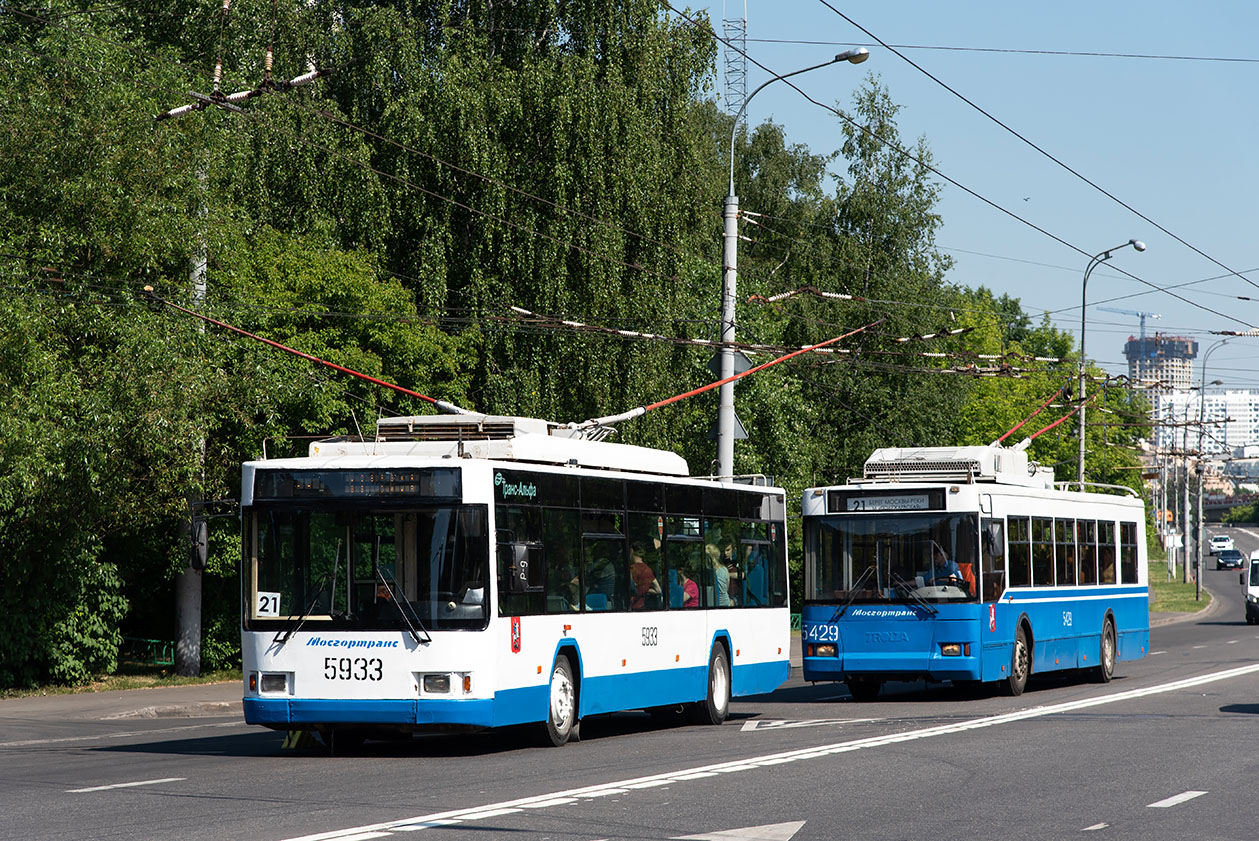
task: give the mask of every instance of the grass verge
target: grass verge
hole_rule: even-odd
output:
[[[240,682],[243,678],[240,670],[227,670],[207,672],[195,677],[175,675],[172,667],[141,664],[122,663],[115,674],[100,676],[88,684],[77,686],[46,686],[33,689],[0,689],[0,699],[40,696],[139,689],[226,682]]]
[[[1201,601],[1196,599],[1196,585],[1192,580],[1187,583],[1182,583],[1182,570],[1179,565],[1175,569],[1172,578],[1168,580],[1166,564],[1152,564],[1148,566],[1151,597],[1150,604],[1150,611],[1193,613],[1206,608],[1211,602],[1210,593],[1203,588]]]

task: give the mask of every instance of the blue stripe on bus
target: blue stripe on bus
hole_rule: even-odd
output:
[[[427,699],[412,700],[245,698],[243,704],[246,723],[280,728],[319,724],[341,725],[420,726],[431,724],[450,724],[483,727],[497,727],[545,720],[549,701],[549,686],[545,684],[497,692],[493,699]],[[581,716],[654,706],[666,706],[699,700],[706,696],[707,665],[698,667],[585,678],[580,685]],[[739,696],[771,692],[788,678],[789,664],[786,660],[735,666],[732,671],[732,695]]]
[[[807,656],[811,644],[835,645],[836,657],[803,657],[803,677],[809,681],[843,680],[850,674],[910,679],[997,680],[1008,676],[1017,624],[1025,615],[1032,628],[1033,672],[1092,667],[1099,663],[1101,627],[1108,612],[1115,618],[1119,661],[1140,659],[1149,651],[1147,588],[1133,585],[1103,589],[1097,587],[1011,590],[993,605],[995,628],[990,629],[989,604],[936,604],[937,614],[912,605],[852,605],[838,618],[839,605],[804,605],[802,638]],[[945,642],[971,643],[971,657],[943,657],[938,646]]]

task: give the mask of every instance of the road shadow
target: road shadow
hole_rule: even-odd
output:
[[[979,683],[929,682],[921,679],[914,681],[887,681],[873,703],[886,702],[921,704],[935,704],[943,702],[975,701],[1003,696],[1000,682]],[[852,697],[843,683],[827,682],[784,687],[770,693],[738,699],[747,703],[807,704],[819,703],[865,705]],[[1023,694],[1034,694],[1041,691],[1069,686],[1094,685],[1089,675],[1069,670],[1032,675]],[[1111,681],[1118,683],[1126,678],[1116,674]]]
[[[1259,704],[1229,704],[1219,708],[1221,712],[1228,713],[1244,714],[1259,715]]]

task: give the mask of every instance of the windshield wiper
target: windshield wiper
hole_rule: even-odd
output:
[[[337,574],[339,570],[339,552],[342,541],[338,540],[334,558],[334,567],[331,573],[323,578],[319,587],[311,601],[299,617],[284,629],[278,632],[272,641],[282,646],[287,643],[290,637],[300,629],[313,611],[321,596],[331,582],[332,588],[329,603],[329,612],[332,616],[335,599],[335,587]]]
[[[402,606],[404,600],[400,600],[396,590],[385,577],[379,566],[376,567],[377,578],[389,593],[389,601],[394,604],[411,635],[417,644],[426,644],[431,643],[431,638],[422,621],[409,602],[405,602],[411,613],[411,617],[407,617],[407,612]],[[422,640],[416,629],[417,624],[424,635]],[[415,620],[413,625],[411,618]]]
[[[913,602],[933,615],[938,613],[938,609],[921,597],[917,592],[916,584],[907,581],[894,573],[890,573],[890,578],[894,588],[905,596],[905,598]]]
[[[846,601],[838,608],[829,621],[833,622],[841,617],[856,599],[857,595],[860,591],[860,585],[864,583],[874,570],[874,566],[867,566],[863,572],[851,586],[849,590],[849,595]]]

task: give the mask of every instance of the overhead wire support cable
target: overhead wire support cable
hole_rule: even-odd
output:
[[[431,404],[444,413],[453,414],[474,414],[468,410],[451,403],[419,393],[401,386],[320,358],[205,315],[194,310],[176,304],[157,295],[152,286],[144,286],[144,295],[157,303],[201,320],[209,324],[222,328],[302,358],[409,396],[414,397]]]
[[[818,0],[824,5],[847,22],[861,31],[969,106],[1066,171],[1141,219],[1209,261],[1252,286],[1259,288],[1259,284],[1213,257],[1168,229],[1078,171],[971,100],[924,68],[842,12],[827,0]]]
[[[884,317],[843,334],[813,345],[799,349],[742,372],[681,394],[676,395],[648,405],[638,407],[619,414],[590,419],[579,423],[570,423],[568,427],[579,430],[595,429],[639,417],[647,412],[706,392],[786,361],[802,354],[822,348],[867,330],[883,322]]]

